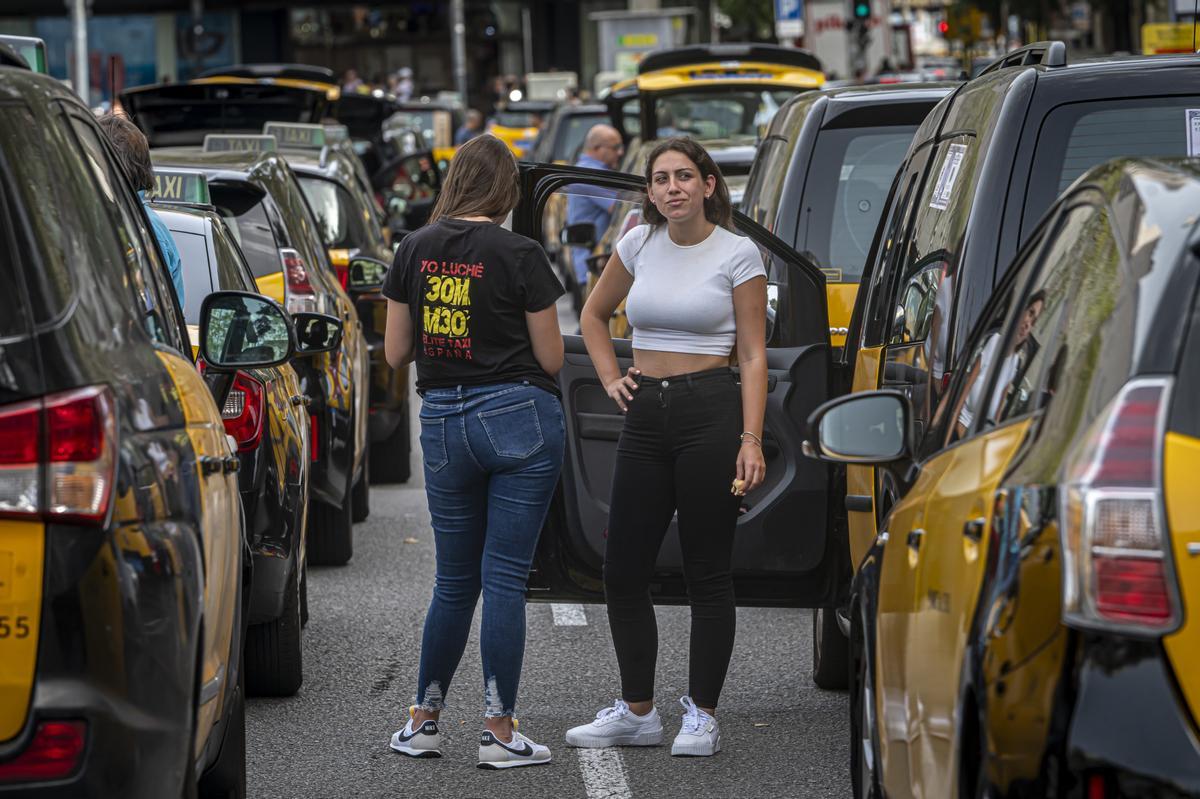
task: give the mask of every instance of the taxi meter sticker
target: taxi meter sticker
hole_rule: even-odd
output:
[[[951,144],[948,149],[930,202],[930,207],[939,210],[946,210],[949,206],[955,184],[959,176],[967,148],[965,144]]]
[[[1195,157],[1200,156],[1200,109],[1186,109],[1187,141],[1187,153],[1188,157]]]

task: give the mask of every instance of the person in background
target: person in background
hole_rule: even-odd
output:
[[[615,199],[613,194],[602,189],[577,187],[581,193],[570,193],[568,200],[567,224],[592,223],[595,232],[594,241],[608,228]],[[617,168],[624,153],[623,141],[618,131],[612,126],[605,124],[597,124],[590,129],[585,138],[583,148],[576,165],[581,167],[604,170],[613,170]],[[576,278],[581,287],[586,286],[588,279],[588,259],[591,254],[590,248],[577,246],[571,248],[571,256]]]
[[[363,82],[356,70],[352,68],[347,70],[344,74],[342,85],[342,91],[349,93],[357,92],[362,85],[363,87]]]
[[[403,102],[409,101],[412,97],[415,91],[415,87],[414,74],[412,69],[408,67],[403,67],[397,72],[398,82],[395,92],[397,98]]]
[[[156,213],[146,202],[145,192],[154,187],[153,169],[146,137],[126,116],[109,113],[99,117],[97,121],[116,151],[119,160],[142,201],[148,218],[169,271],[172,283],[180,308],[185,306],[185,295],[181,259],[175,242],[169,230]]]
[[[456,146],[461,145],[481,134],[483,131],[484,122],[483,115],[475,109],[471,109],[466,112],[464,123],[455,133],[453,143]]]

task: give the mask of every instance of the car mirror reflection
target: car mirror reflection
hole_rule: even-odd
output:
[[[229,371],[248,368],[266,368],[284,363],[291,358],[295,350],[291,321],[286,311],[275,301],[263,296],[246,292],[223,291],[210,294],[202,303],[200,325],[200,351],[209,368]]]
[[[302,312],[294,315],[297,344],[296,351],[297,356],[314,355],[332,351],[338,348],[342,339],[343,327],[341,320],[329,315],[316,313]]]
[[[911,413],[907,399],[898,391],[876,391],[850,395],[833,400],[818,408],[809,419],[810,429],[816,431],[817,445],[816,450],[806,441],[806,454],[820,459],[846,463],[886,463],[900,459],[908,453],[911,441],[910,428]]]
[[[381,290],[390,265],[380,260],[363,256],[350,259],[347,288],[354,292],[376,292]]]

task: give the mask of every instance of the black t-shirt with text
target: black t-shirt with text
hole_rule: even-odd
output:
[[[524,313],[549,308],[565,292],[539,244],[490,222],[443,219],[408,235],[400,244],[382,290],[385,297],[408,305],[413,322],[418,390],[527,381],[558,395],[556,383],[536,362]]]

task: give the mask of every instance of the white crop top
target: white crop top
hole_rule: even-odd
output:
[[[766,275],[761,252],[751,240],[717,226],[705,240],[695,245],[681,246],[672,242],[665,224],[657,227],[639,225],[628,232],[616,245],[616,251],[634,280],[626,302],[627,318],[633,329],[632,343],[634,349],[729,356],[736,338],[733,288],[753,278]]]

